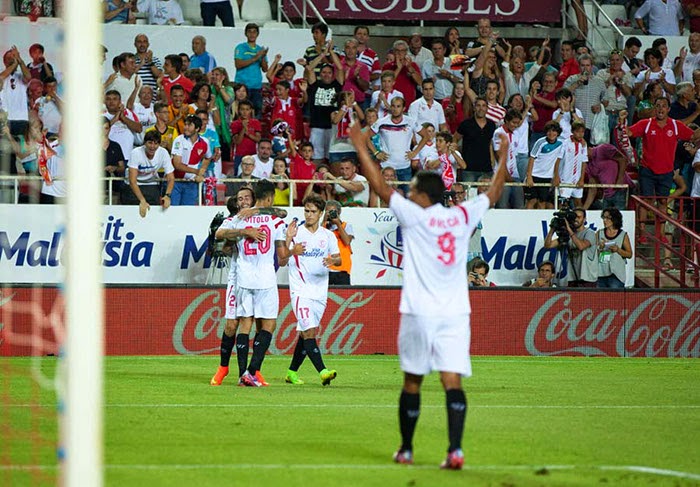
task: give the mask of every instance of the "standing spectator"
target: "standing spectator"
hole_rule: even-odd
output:
[[[102,0],[104,22],[117,24],[132,23],[136,22],[131,12],[133,1],[113,0]]]
[[[553,179],[556,161],[560,158],[563,142],[560,138],[561,128],[557,122],[550,120],[544,125],[545,137],[540,138],[534,143],[528,163],[525,181],[524,196],[527,202],[526,209],[549,209],[554,208],[554,200],[552,187],[534,186],[535,183],[546,184],[551,184]]]
[[[312,160],[314,149],[313,145],[309,142],[301,142],[298,153],[293,140],[289,141],[290,169],[290,178],[293,180],[312,180],[316,171],[316,166]],[[305,182],[303,183],[297,183],[292,185],[293,191],[293,197],[294,205],[297,206],[301,203],[309,183]]]
[[[175,126],[168,125],[170,118],[170,110],[168,104],[161,102],[156,102],[153,109],[156,117],[156,121],[154,125],[145,131],[158,131],[161,146],[169,153],[172,151],[172,144],[174,140],[180,134]]]
[[[200,0],[200,9],[203,25],[211,27],[215,26],[217,15],[221,22],[223,27],[234,27],[234,16],[232,6],[230,0]],[[236,2],[236,8],[238,8],[238,4]]]
[[[291,94],[291,84],[286,80],[281,80],[276,83],[274,88],[275,92],[270,120],[273,125],[280,120],[285,122],[291,129],[294,137],[300,139],[304,139],[303,129],[303,125],[299,126],[299,120],[301,119],[303,110],[303,97],[293,97]]]
[[[508,101],[508,109],[516,110],[521,116],[522,122],[513,130],[513,136],[516,141],[514,144],[517,148],[516,153],[518,172],[519,177],[518,182],[525,182],[529,157],[530,147],[530,143],[529,136],[531,123],[538,120],[539,116],[537,112],[532,106],[532,100],[530,96],[524,98],[519,94],[514,94]]]
[[[0,106],[7,114],[7,119],[10,129],[11,134],[15,136],[26,132],[29,118],[27,90],[28,84],[31,79],[31,74],[27,66],[22,59],[16,46],[13,46],[10,50],[6,51],[3,56],[3,62],[6,69],[0,73],[0,82],[2,82],[2,91],[0,91]]]
[[[526,72],[525,69],[524,59],[516,57],[511,60],[512,48],[511,44],[507,43],[508,49],[504,60],[502,64],[505,83],[505,100],[509,99],[512,95],[517,94],[526,97],[530,91],[532,81],[539,72],[543,61],[543,57],[549,42],[549,38],[546,38],[542,45],[538,59]]]
[[[190,106],[196,113],[196,110],[205,110],[208,115],[208,123],[207,128],[213,131],[216,131],[216,122],[219,122],[219,117],[218,110],[213,110],[215,107],[210,85],[206,82],[198,82],[193,88],[191,95],[191,101]]]
[[[577,36],[577,40],[581,41],[585,41],[587,37],[588,33],[588,21],[586,12],[583,4],[583,0],[572,0],[572,4],[575,12],[577,22],[578,32]]]
[[[669,94],[671,95],[675,94],[675,77],[673,73],[670,69],[664,69],[662,66],[663,57],[659,50],[651,48],[644,51],[644,59],[648,68],[638,74],[635,80],[635,95],[638,99],[650,82],[658,80],[662,87],[664,95]]]
[[[185,75],[190,68],[190,58],[188,54],[183,52],[182,52],[178,54],[182,62],[182,73]]]
[[[445,56],[446,52],[446,47],[443,39],[435,39],[432,43],[432,58],[426,61],[422,65],[422,71],[424,78],[432,79],[434,83],[435,93],[434,99],[440,103],[452,95],[455,83],[463,82],[463,75],[458,71],[451,69],[451,62],[450,58]]]
[[[533,80],[531,85],[532,91],[532,100],[533,108],[538,112],[538,120],[532,124],[532,133],[530,138],[531,144],[546,135],[545,124],[553,118],[552,116],[554,112],[558,107],[556,99],[556,74],[547,71],[543,76],[541,85],[537,80]]]
[[[426,75],[420,71],[424,63],[432,59],[433,55],[431,51],[423,46],[423,39],[421,33],[413,32],[409,38],[408,43],[409,50],[408,55],[413,62],[418,65],[422,78]]]
[[[596,77],[605,83],[606,90],[603,96],[603,104],[609,119],[609,126],[612,140],[612,131],[617,125],[619,112],[627,109],[627,99],[633,94],[634,80],[632,73],[623,71],[623,60],[622,53],[618,50],[614,50],[610,52],[608,60],[609,68],[599,70]]]
[[[131,53],[124,52],[118,56],[117,62],[118,68],[117,74],[111,83],[107,86],[106,91],[115,90],[119,92],[122,100],[128,107],[129,103],[127,100],[131,99],[132,94],[138,94],[142,85],[142,80],[136,73],[137,70],[135,62],[135,56]]]
[[[493,32],[490,19],[486,18],[480,18],[477,23],[477,30],[479,35],[476,40],[470,41],[467,45],[464,54],[470,57],[477,57],[482,53],[484,49],[491,49],[486,47],[489,40],[491,40],[493,46],[495,43],[495,48],[499,57],[505,58],[505,52],[501,46],[494,42],[498,34]]]
[[[566,229],[569,236],[568,242],[564,244],[567,251],[567,269],[568,287],[580,287],[591,288],[596,287],[598,275],[597,248],[596,235],[594,231],[586,226],[586,210],[577,207],[575,221],[572,228],[567,220],[565,220]],[[555,248],[560,247],[559,237],[554,238],[555,232],[554,226],[550,225],[544,244],[545,248]]]
[[[449,97],[442,100],[442,104],[450,133],[455,134],[461,122],[471,115],[471,105],[466,97],[466,93],[464,83],[463,81],[459,81],[454,84],[454,88],[451,95]]]
[[[644,35],[663,36],[676,36],[683,35],[685,22],[683,10],[679,0],[646,0],[639,9],[635,12],[635,22]],[[643,18],[649,16],[648,24],[648,28],[645,26]]]
[[[365,110],[369,105],[368,103],[372,94],[373,89],[378,89],[380,84],[380,77],[382,72],[381,67],[377,53],[371,48],[368,45],[370,33],[368,27],[364,26],[356,26],[354,32],[354,36],[358,43],[358,60],[367,66],[370,71],[370,76],[371,86],[367,91],[366,106],[362,106]]]
[[[554,264],[550,261],[543,261],[538,267],[538,274],[537,278],[533,278],[523,284],[523,287],[542,288],[547,288],[556,287],[553,281],[555,274]]]
[[[104,152],[104,164],[105,164],[103,176],[106,177],[124,176],[126,169],[124,158],[121,147],[118,143],[109,139],[109,134],[111,127],[109,119],[103,117],[102,136],[102,149]],[[111,185],[112,196],[118,195],[120,191],[123,192],[124,188],[121,182],[112,180]],[[110,182],[104,181],[105,186],[110,196]],[[120,205],[123,201],[123,199],[117,200]],[[128,184],[128,172],[126,175]]]
[[[208,141],[199,135],[202,125],[202,120],[195,115],[188,115],[184,121],[184,132],[176,138],[173,144],[172,155],[172,163],[175,170],[175,178],[186,180],[176,182],[172,192],[172,205],[197,205],[198,197],[198,183],[203,182],[212,154]]]
[[[493,40],[489,39],[474,65],[474,68],[470,76],[471,80],[469,84],[472,89],[476,92],[477,96],[485,96],[488,82],[496,82],[499,89],[499,94],[498,103],[502,103],[504,98],[505,87],[503,82],[503,78],[498,65],[496,53],[491,49]]]
[[[681,0],[682,5],[684,8],[690,20],[689,29],[691,33],[695,33],[700,32],[700,0]]]
[[[170,94],[171,102],[168,107],[169,111],[169,118],[168,125],[175,127],[180,135],[184,133],[184,126],[186,117],[190,115],[194,115],[195,109],[185,102],[185,91],[183,87],[179,85],[174,85],[171,89]]]
[[[370,73],[368,68],[361,62],[357,58],[357,53],[358,43],[356,39],[351,38],[345,41],[344,56],[342,59],[342,68],[344,72],[344,80],[343,91],[353,91],[355,100],[359,105],[363,106],[365,102],[365,94],[370,86]]]
[[[444,38],[447,49],[447,56],[458,55],[465,54],[461,46],[460,34],[459,30],[455,27],[450,27],[445,30]],[[476,52],[477,53],[467,54],[467,56],[471,57],[476,56],[480,53]]]
[[[159,133],[151,130],[144,138],[144,145],[133,150],[128,165],[128,185],[124,186],[121,198],[121,204],[128,205],[139,205],[139,210],[141,217],[145,217],[151,206],[163,205],[163,209],[167,209],[171,203],[171,196],[174,186],[174,169],[169,154],[161,145]],[[159,174],[162,170],[165,177],[166,185],[165,194],[161,198],[161,178]]]
[[[218,123],[215,123],[217,132],[221,143],[222,157],[222,161],[227,162],[231,161],[231,145],[232,139],[230,130],[230,126],[232,118],[232,105],[235,98],[235,94],[230,82],[226,69],[222,67],[216,67],[211,72],[211,90],[214,97],[214,106],[213,110],[218,112]]]
[[[170,93],[173,86],[178,85],[184,89],[187,99],[195,84],[186,77],[182,75],[183,69],[182,58],[178,55],[172,54],[166,56],[163,66],[163,76],[157,80],[157,84],[159,91],[159,98],[168,103],[172,102]]]
[[[296,66],[294,62],[288,61],[284,63],[280,66],[281,54],[277,54],[269,68],[266,76],[273,90],[277,90],[277,84],[283,81],[288,84],[288,94],[292,99],[292,103],[288,104],[294,107],[295,120],[287,120],[287,117],[280,117],[288,121],[295,137],[299,140],[306,138],[304,131],[303,118],[303,108],[307,101],[307,90],[308,84],[306,79],[302,78],[295,79],[296,71]],[[281,118],[275,114],[276,107],[273,106],[272,113],[270,120],[273,121],[277,118]],[[288,106],[285,102],[284,107]]]
[[[393,43],[393,51],[395,55],[395,61],[385,63],[382,68],[383,71],[389,70],[394,72],[395,82],[395,88],[403,94],[406,103],[405,106],[407,109],[416,98],[416,89],[420,84],[422,80],[421,73],[419,66],[408,57],[408,44],[402,40],[398,40]]]
[[[371,128],[372,132],[380,135],[382,149],[375,155],[381,162],[381,167],[394,167],[398,181],[410,181],[412,174],[410,162],[414,157],[411,151],[411,146],[415,133],[419,131],[419,126],[412,117],[404,114],[404,99],[396,97],[391,102],[391,114],[378,120]]]
[[[583,187],[585,179],[586,165],[588,158],[587,145],[584,139],[585,125],[580,120],[572,123],[570,137],[564,139],[560,156],[555,163],[553,182],[554,187],[559,187],[561,183],[571,185],[575,185],[575,187],[560,188],[559,193],[560,198],[565,199],[573,199],[574,206],[578,208],[582,206]]]
[[[635,78],[643,68],[643,62],[637,58],[637,56],[641,50],[642,44],[639,38],[633,36],[627,39],[624,46],[623,53],[622,51],[624,62],[622,68],[624,72],[630,72]]]
[[[256,145],[261,139],[262,126],[259,120],[253,118],[253,104],[248,100],[243,100],[238,105],[238,111],[239,117],[231,123],[230,130],[234,147],[233,154],[234,174],[240,173],[240,166],[243,156],[252,155],[256,153]]]
[[[206,49],[206,37],[199,35],[195,35],[192,40],[192,46],[193,54],[190,58],[190,69],[200,69],[203,73],[207,74],[217,67],[216,59]]]
[[[245,28],[245,34],[247,41],[236,46],[234,55],[236,72],[235,81],[243,84],[248,88],[248,96],[258,117],[262,109],[262,73],[268,71],[268,65],[267,56],[268,48],[260,46],[256,43],[259,33],[259,28],[257,24],[253,23],[248,23]]]
[[[395,88],[395,75],[393,71],[383,71],[381,75],[381,88],[373,92],[370,106],[376,109],[378,118],[382,118],[390,114],[390,108],[392,99],[398,97],[405,99],[404,95]]]
[[[46,178],[42,179],[42,184],[39,204],[59,204],[64,203],[67,196],[67,183],[65,179],[66,175],[65,153],[63,145],[59,143],[51,148],[46,165],[46,172],[50,175],[51,183],[47,182]]]
[[[677,81],[680,80],[688,82],[693,82],[693,71],[700,68],[700,32],[695,32],[690,34],[688,41],[688,48],[682,47],[679,54],[680,55],[679,59],[674,68],[674,73]]]
[[[157,120],[154,109],[153,100],[154,102],[154,90],[149,86],[143,85],[139,93],[139,102],[134,103],[133,107],[126,107],[132,109],[143,129],[141,133],[136,136],[136,145],[142,145],[146,131],[153,126],[154,126]]]
[[[486,114],[486,118],[494,122],[498,127],[502,124],[507,110],[499,104],[499,96],[500,84],[495,80],[489,80],[486,85],[486,90],[484,98],[487,102],[488,106]],[[469,82],[469,77],[465,70],[465,84],[467,95],[473,104],[479,98],[480,98],[472,88]]]
[[[30,46],[29,50],[29,54],[32,60],[28,65],[28,68],[31,74],[32,79],[38,79],[44,83],[46,83],[47,78],[53,77],[57,79],[57,75],[54,70],[53,66],[47,62],[44,56],[44,48],[42,44],[35,43]]]
[[[660,37],[653,40],[651,48],[654,49],[658,49],[661,54],[662,58],[661,64],[662,68],[667,69],[673,71],[674,65],[674,61],[672,57],[669,57],[669,51],[666,38]]]
[[[475,182],[481,177],[491,172],[494,156],[491,142],[497,126],[493,121],[486,118],[488,103],[484,98],[476,98],[474,102],[474,117],[465,120],[459,125],[457,132],[462,138],[462,153],[468,168],[463,172],[461,180],[465,182]]]
[[[197,108],[195,114],[202,122],[202,126],[199,132],[200,136],[207,140],[212,154],[211,160],[204,177],[216,177],[222,172],[221,161],[221,147],[218,135],[210,123],[211,118],[206,108]],[[216,194],[214,192],[213,200],[216,205]]]
[[[136,49],[135,58],[135,63],[138,75],[141,79],[144,86],[148,86],[155,90],[157,89],[157,81],[162,75],[162,64],[159,58],[153,56],[153,52],[149,49],[150,45],[148,37],[144,34],[139,34],[135,36],[134,45]]]
[[[338,56],[340,54],[334,46],[332,40],[327,40],[329,29],[325,23],[319,22],[312,26],[311,30],[314,43],[305,50],[304,57],[296,62],[305,67],[306,67],[319,57],[321,58],[314,66],[313,71],[317,79],[320,75],[320,70],[326,62],[329,64],[334,63],[330,53],[334,53]],[[308,80],[308,72],[305,72],[305,76]]]
[[[575,107],[581,111],[586,129],[586,140],[590,142],[590,132],[592,125],[594,115],[600,112],[604,109],[602,102],[607,89],[604,81],[593,74],[593,60],[590,55],[584,54],[579,57],[580,74],[569,77],[565,83],[565,87],[573,92],[575,96]]]
[[[589,184],[621,184],[625,183],[631,186],[632,181],[626,174],[627,158],[614,146],[610,144],[602,144],[595,147],[588,147],[588,160],[586,170]],[[602,208],[613,207],[623,211],[626,207],[627,190],[623,188],[602,188]],[[588,192],[583,208],[590,208],[597,196],[598,190],[591,188]]]
[[[633,254],[628,234],[622,228],[622,215],[619,209],[606,207],[602,212],[601,216],[604,228],[597,232],[597,241],[599,256],[599,263],[597,287],[602,288],[624,288],[626,280],[626,264]]]
[[[572,132],[572,124],[578,121],[583,123],[583,116],[581,111],[573,105],[573,96],[570,90],[563,88],[556,92],[556,101],[559,108],[552,113],[552,120],[556,121],[561,126],[561,137],[564,139],[568,139]]]
[[[560,52],[562,60],[562,65],[557,76],[557,83],[556,88],[557,90],[563,87],[568,78],[581,72],[579,65],[574,54],[574,45],[572,41],[563,41],[561,44]]]
[[[354,146],[350,143],[348,133],[350,125],[355,121],[364,122],[364,114],[360,106],[354,99],[354,95],[352,91],[344,91],[338,94],[338,110],[331,113],[331,120],[334,126],[332,131],[331,141],[329,147],[329,160],[333,174],[339,174],[339,163],[344,159],[356,160],[356,154]]]
[[[60,129],[62,118],[63,100],[57,95],[57,83],[56,79],[52,77],[48,77],[45,81],[45,86],[46,95],[41,97],[36,100],[35,105],[39,117],[47,134],[48,138],[58,137]]]
[[[105,111],[102,115],[110,120],[111,127],[110,129],[109,138],[119,144],[122,149],[126,164],[128,162],[134,146],[134,134],[140,134],[143,130],[141,125],[134,113],[122,104],[121,97],[118,91],[114,90],[110,90],[104,95]]]
[[[328,157],[332,133],[332,125],[331,114],[336,110],[338,94],[342,91],[342,86],[344,82],[344,73],[339,59],[329,43],[328,50],[335,66],[335,77],[333,66],[326,64],[320,69],[320,79],[316,79],[315,68],[325,57],[318,56],[306,66],[306,75],[309,82],[308,91],[308,98],[310,106],[310,140],[314,149],[314,161],[318,164]]]
[[[181,6],[177,0],[137,0],[137,7],[139,12],[147,13],[148,17],[148,23],[152,25],[180,25],[184,23],[184,18]]]
[[[519,182],[521,178],[518,169],[517,156],[519,139],[513,134],[523,121],[521,113],[513,109],[509,109],[505,116],[503,125],[496,129],[493,136],[493,149],[497,159],[504,160],[507,166],[506,182]],[[497,208],[504,209],[521,209],[524,205],[523,187],[519,186],[505,186],[497,204]],[[508,140],[508,145],[502,148],[500,142],[503,136]],[[504,157],[499,157],[500,151],[508,151]]]
[[[435,84],[431,78],[426,78],[421,82],[423,97],[417,99],[411,104],[408,111],[408,115],[415,120],[417,124],[422,126],[423,123],[428,122],[432,124],[438,131],[444,131],[448,129],[442,105],[434,99],[435,89]]]
[[[352,242],[354,239],[354,231],[352,226],[348,221],[343,221],[340,217],[342,209],[340,202],[333,200],[326,201],[326,209],[324,223],[324,227],[332,232],[336,237],[341,258],[341,264],[336,266],[330,266],[329,284],[334,285],[351,285],[352,253]]]
[[[340,173],[340,178],[333,178],[336,197],[343,206],[356,206],[367,207],[369,204],[370,191],[365,177],[357,173],[357,166],[354,160],[348,159],[343,159],[340,163],[339,171]]]

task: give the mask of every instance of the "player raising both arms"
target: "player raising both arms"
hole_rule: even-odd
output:
[[[399,417],[402,442],[400,449],[394,454],[394,461],[405,464],[413,464],[412,441],[420,410],[420,388],[424,376],[434,370],[438,370],[446,394],[449,446],[446,460],[441,464],[441,468],[462,469],[464,460],[461,444],[468,402],[461,386],[461,376],[469,377],[471,373],[470,348],[470,307],[466,273],[468,244],[472,233],[486,212],[499,198],[502,192],[506,173],[505,150],[501,152],[500,159],[489,189],[475,198],[448,208],[441,205],[445,188],[439,174],[420,171],[411,181],[407,199],[396,192],[387,184],[367,150],[366,136],[356,123],[351,130],[351,136],[364,174],[375,193],[388,204],[400,224],[404,241],[404,270],[400,306],[401,319],[398,339],[400,364],[404,374],[404,382],[399,404]],[[502,146],[507,147],[508,139],[502,137]]]
[[[319,225],[326,203],[320,196],[313,194],[303,200],[305,220],[299,228],[294,220],[287,230],[287,246],[293,244],[289,261],[289,279],[290,299],[297,322],[297,329],[300,333],[286,378],[286,382],[294,384],[303,384],[297,373],[307,354],[319,373],[322,385],[328,385],[337,375],[336,370],[328,370],[325,366],[316,341],[316,335],[326,307],[330,266],[339,266],[341,262],[340,252],[335,234],[329,230]]]
[[[236,333],[238,325],[236,300],[238,268],[237,263],[238,251],[235,241],[241,238],[248,238],[258,241],[265,239],[267,235],[264,231],[252,227],[241,229],[234,228],[236,223],[241,220],[257,214],[271,214],[282,218],[286,217],[287,211],[274,207],[250,209],[255,203],[255,197],[252,188],[246,186],[241,188],[234,197],[229,198],[227,206],[231,215],[225,219],[214,235],[217,240],[233,241],[233,245],[229,246],[227,241],[227,248],[231,248],[231,260],[226,293],[226,325],[221,339],[220,356],[220,364],[216,373],[209,383],[214,386],[220,386],[228,374],[230,358],[235,344]],[[243,369],[239,368],[239,378],[245,371],[245,363]]]
[[[286,265],[290,254],[286,244],[285,225],[283,220],[274,215],[255,215],[239,221],[234,226],[237,230],[254,226],[265,234],[265,238],[261,240],[247,238],[238,241],[238,291],[236,295],[238,308],[239,326],[236,342],[236,347],[239,370],[246,370],[240,377],[239,384],[244,386],[257,387],[268,385],[261,375],[260,370],[274,332],[279,309],[279,297],[274,257],[276,251],[280,267]],[[268,208],[272,206],[275,193],[275,184],[267,180],[262,180],[256,183],[255,191],[256,203],[255,208]],[[254,319],[261,319],[261,330],[256,333],[252,357],[247,367],[249,344],[249,335]]]

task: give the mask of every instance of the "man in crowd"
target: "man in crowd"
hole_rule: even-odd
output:
[[[124,106],[119,92],[115,90],[109,90],[105,95],[105,110],[102,115],[110,120],[110,126],[109,139],[117,142],[120,146],[125,159],[125,163],[128,163],[134,146],[135,134],[140,134],[143,129],[140,123],[133,112]]]
[[[340,202],[333,200],[326,201],[326,209],[324,222],[324,226],[334,234],[337,240],[341,258],[341,263],[330,267],[329,283],[333,285],[351,285],[351,280],[350,276],[352,265],[352,242],[354,239],[354,231],[352,226],[348,221],[343,221],[340,217],[342,209]]]
[[[215,26],[217,15],[224,27],[234,27],[234,16],[232,6],[230,0],[200,0],[200,9],[203,25],[211,27]],[[238,4],[236,1],[236,8],[238,8]]]
[[[673,70],[677,81],[680,80],[693,83],[693,71],[700,68],[700,32],[695,32],[690,34],[688,41],[688,48],[682,47],[679,54],[679,59],[676,63]]]
[[[268,49],[257,44],[257,39],[259,35],[259,28],[257,24],[253,23],[248,23],[245,28],[246,42],[241,43],[236,46],[234,56],[234,62],[236,70],[235,82],[243,84],[247,87],[248,93],[248,98],[253,104],[256,116],[259,117],[262,109],[262,84],[263,80],[262,73],[268,71],[268,62],[267,57]]]
[[[156,57],[154,57],[153,52],[149,49],[150,45],[148,37],[144,34],[139,34],[135,36],[134,45],[136,49],[135,58],[135,63],[138,75],[142,81],[143,86],[149,86],[155,91],[157,87],[157,81],[162,75],[162,62]]]
[[[313,59],[306,67],[306,75],[309,84],[307,89],[310,111],[310,125],[311,129],[310,140],[314,149],[313,159],[316,164],[320,164],[328,157],[332,133],[331,113],[337,109],[337,95],[341,92],[344,81],[344,71],[338,57],[332,49],[332,44],[327,44],[327,51],[335,66],[335,76],[333,66],[325,63],[320,70],[320,80],[316,75],[316,69],[318,65],[325,57],[319,56]]]
[[[334,189],[336,196],[343,206],[359,206],[366,207],[369,203],[370,192],[365,177],[357,173],[357,167],[354,161],[346,158],[341,161],[339,166],[340,178],[334,178],[331,173],[326,173],[328,179],[332,179],[335,182]]]
[[[45,51],[43,45],[36,43],[29,47],[29,54],[32,59],[28,66],[32,79],[37,79],[45,83],[47,79],[51,77],[56,78],[57,76],[52,65],[47,62],[44,56]]]
[[[168,106],[169,114],[169,118],[168,125],[169,125],[177,129],[178,133],[182,134],[184,131],[185,118],[189,115],[193,115],[195,111],[193,107],[186,102],[186,91],[181,85],[175,85],[171,88],[170,95],[171,102]]]
[[[156,121],[154,125],[146,130],[149,131],[157,131],[160,135],[161,146],[167,150],[169,154],[172,149],[172,143],[179,134],[176,127],[167,124],[170,120],[170,108],[165,102],[157,102],[154,106],[153,110],[156,117]]]
[[[197,204],[198,198],[198,183],[202,182],[213,153],[207,140],[198,134],[203,125],[201,119],[195,115],[188,115],[184,120],[182,134],[177,137],[173,143],[172,154],[172,162],[176,172],[175,179],[185,179],[185,181],[179,181],[175,183],[172,194],[172,204],[193,206]]]
[[[190,58],[190,69],[199,69],[206,74],[208,73],[217,66],[216,60],[211,54],[206,51],[206,40],[204,36],[197,35],[192,38],[192,46],[193,54]]]
[[[122,100],[125,104],[135,89],[137,93],[142,85],[142,79],[136,74],[137,68],[134,54],[125,52],[118,56],[118,71],[116,76],[108,87],[106,91],[115,90],[119,92]]]
[[[434,99],[441,103],[443,99],[448,98],[452,95],[454,83],[463,80],[463,76],[460,71],[452,70],[450,58],[445,56],[446,52],[446,47],[444,39],[434,39],[431,47],[433,56],[432,59],[425,61],[422,66],[422,73],[425,78],[432,79],[434,83]]]
[[[7,114],[7,119],[11,134],[15,136],[25,133],[28,123],[29,118],[27,89],[31,76],[29,69],[22,59],[16,46],[13,46],[10,50],[6,51],[3,56],[3,62],[5,67],[4,71],[0,72],[0,83],[2,83],[2,89],[0,92],[0,106]]]
[[[230,182],[226,182],[225,185],[226,188],[225,193],[226,196],[234,196],[238,194],[239,190],[243,187],[253,188],[256,185],[254,180],[258,180],[258,178],[252,175],[256,165],[254,156],[243,156],[241,163],[241,175],[228,174],[227,177],[241,179],[246,181]]]
[[[272,149],[272,142],[268,139],[260,139],[260,140],[257,146],[257,152],[253,157],[254,163],[255,165],[252,174],[254,178],[264,179],[269,177],[272,173],[273,166]]]
[[[358,50],[358,43],[356,39],[351,38],[345,41],[344,55],[342,62],[342,67],[344,71],[344,80],[343,91],[352,91],[354,95],[355,100],[360,106],[364,106],[366,94],[370,87],[370,69],[357,58]]]
[[[581,71],[575,56],[573,41],[563,41],[561,44],[560,52],[562,60],[562,65],[557,76],[557,83],[556,90],[562,88],[569,77],[580,73]]]
[[[395,57],[395,61],[385,63],[382,68],[382,72],[388,70],[394,72],[395,80],[395,88],[403,94],[405,101],[405,108],[408,108],[412,102],[416,99],[416,90],[422,81],[422,77],[420,68],[408,55],[408,44],[402,40],[398,40],[393,43],[393,49]]]
[[[685,18],[682,6],[678,0],[646,0],[636,12],[634,17],[637,25],[644,35],[663,36],[678,36],[683,35],[685,23]],[[648,16],[648,28],[644,23],[644,18]]]
[[[523,287],[542,288],[547,288],[556,287],[553,281],[555,274],[554,264],[550,261],[543,261],[538,267],[538,276],[529,280],[523,284]]]
[[[171,203],[171,196],[174,185],[174,170],[169,153],[160,145],[161,139],[160,134],[156,131],[150,131],[144,137],[144,145],[136,148],[132,151],[127,167],[128,177],[128,185],[123,186],[124,189],[121,196],[121,203],[126,205],[138,204],[141,217],[145,217],[151,205],[155,206],[162,205],[163,209],[167,209]],[[161,199],[161,178],[158,173],[162,170],[165,176],[166,184],[165,193]]]
[[[413,62],[421,69],[424,63],[432,59],[433,56],[430,50],[423,46],[423,39],[421,34],[417,32],[413,32],[408,41],[408,46],[409,48],[408,55]],[[425,78],[425,75],[421,72],[421,76]]]
[[[161,100],[166,100],[169,104],[171,101],[171,88],[177,85],[182,87],[185,93],[185,98],[188,99],[190,93],[194,87],[194,83],[183,75],[183,67],[182,58],[178,55],[172,54],[165,57],[165,61],[163,65],[163,71],[164,75],[159,80],[158,85],[160,90],[159,95]]]
[[[434,99],[435,93],[435,83],[432,78],[426,78],[421,82],[423,96],[415,100],[410,106],[408,112],[409,116],[414,119],[417,124],[421,126],[426,122],[431,123],[434,127],[440,129],[437,131],[446,131],[448,128],[442,105]]]
[[[370,35],[369,28],[365,26],[356,26],[354,32],[354,36],[358,43],[358,60],[367,66],[370,72],[370,79],[371,85],[367,92],[366,104],[362,109],[366,109],[370,100],[372,92],[372,87],[379,88],[380,77],[382,72],[381,67],[377,53],[367,45]]]
[[[479,35],[477,39],[469,42],[466,47],[465,54],[470,57],[478,57],[489,40],[495,40],[496,33],[493,32],[490,19],[486,18],[482,18],[478,20],[477,29]],[[497,55],[502,59],[505,58],[505,50],[496,42],[495,47]]]
[[[579,57],[578,61],[581,72],[568,78],[565,83],[565,87],[571,90],[575,96],[575,107],[581,111],[586,128],[585,133],[585,137],[586,141],[590,141],[590,131],[592,127],[594,115],[604,109],[602,101],[607,89],[604,81],[599,77],[593,75],[593,60],[590,55],[584,54]]]
[[[482,176],[491,172],[494,158],[492,147],[492,139],[497,127],[494,122],[486,118],[488,106],[487,101],[483,98],[476,98],[474,105],[474,117],[467,119],[460,123],[457,132],[462,139],[462,154],[468,167],[462,174],[462,181],[469,182],[475,182]]]
[[[598,276],[598,267],[596,237],[595,232],[586,226],[586,211],[580,207],[575,210],[576,216],[573,228],[565,218],[565,233],[561,236],[556,234],[556,228],[551,224],[544,243],[544,248],[563,248],[567,250],[567,275],[569,287],[582,287],[591,288],[595,287]],[[559,239],[567,237],[569,241],[564,242]]]
[[[36,100],[35,105],[36,110],[45,130],[47,131],[47,137],[52,138],[57,137],[61,126],[63,102],[57,93],[57,82],[55,78],[48,76],[45,80],[44,87],[46,94]]]

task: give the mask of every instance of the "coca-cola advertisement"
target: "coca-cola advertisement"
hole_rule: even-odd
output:
[[[700,358],[700,302],[698,293],[675,290],[631,291],[486,289],[470,291],[472,306],[472,355],[603,356]],[[218,352],[224,324],[224,288],[144,287],[105,288],[106,318],[106,354],[111,355],[171,355],[214,354]],[[331,288],[318,344],[325,354],[397,354],[396,340],[399,320],[398,308],[400,288]],[[57,288],[3,288],[0,295],[0,357],[57,354],[57,341],[64,333],[64,309],[62,296]],[[280,314],[270,353],[291,354],[297,334],[287,289],[280,289]]]
[[[475,22],[480,18],[487,17],[496,22],[515,22],[520,23],[559,22],[561,18],[561,0],[499,0],[315,0],[314,5],[324,19],[380,20],[407,21],[423,20],[428,21],[443,21]],[[305,10],[303,0],[284,0],[283,9],[291,18],[300,18]],[[306,15],[311,16],[310,9]]]

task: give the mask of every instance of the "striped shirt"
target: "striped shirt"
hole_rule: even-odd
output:
[[[149,86],[156,90],[157,86],[157,78],[152,74],[151,70],[151,66],[155,66],[157,68],[162,71],[162,64],[159,58],[153,57],[150,64],[140,64],[140,59],[138,55],[136,55],[135,61],[138,69],[137,73],[140,77],[142,81],[144,86]]]
[[[502,125],[505,115],[507,111],[505,108],[498,104],[493,104],[489,103],[488,105],[487,112],[485,118],[494,122],[498,126]]]

